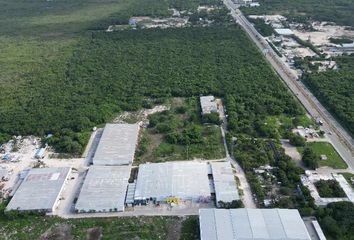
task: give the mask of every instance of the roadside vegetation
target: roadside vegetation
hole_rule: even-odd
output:
[[[143,136],[141,139],[137,158],[135,162],[137,164],[145,162],[158,162],[175,160],[206,159],[220,159],[226,156],[220,129],[218,125],[203,123],[200,113],[199,100],[196,96],[193,98],[175,98],[171,100],[171,105],[170,110],[150,115],[148,128],[143,130]]]
[[[309,142],[305,144],[305,147],[298,147],[299,152],[304,156],[306,152],[306,157],[305,162],[309,163],[308,164],[307,166],[313,169],[317,167],[327,166],[336,169],[346,169],[347,165],[340,156],[331,144],[326,142]],[[321,160],[321,155],[324,155],[328,158],[325,160]]]
[[[258,18],[248,18],[249,21],[253,24],[255,28],[262,36],[266,37],[271,36],[274,32],[273,27],[269,24],[265,23],[264,19]]]
[[[345,172],[343,173],[341,173],[349,184],[350,184],[353,189],[354,189],[354,174]]]
[[[354,93],[354,56],[343,56],[341,57],[337,57],[333,59],[338,64],[339,70],[333,70],[317,73],[315,72],[304,76],[304,81],[315,95],[326,107],[342,124],[353,136],[354,134]]]
[[[352,93],[354,92],[354,56],[344,56],[340,57],[336,57],[332,59],[338,64],[339,70],[331,70],[324,72],[317,72],[318,66],[308,63],[300,68],[311,71],[312,72],[304,75],[303,80],[315,95],[349,132],[350,134],[354,136],[354,103],[354,98]],[[325,21],[334,22],[340,25],[354,27],[354,4],[352,0],[341,0],[337,1],[321,0],[307,0],[293,1],[287,0],[283,1],[275,0],[260,0],[260,7],[252,8],[242,8],[242,11],[247,15],[281,14],[287,17],[291,21],[307,24],[313,21]],[[318,58],[307,58],[315,60],[323,59],[322,53],[317,48],[307,41],[303,41],[297,37],[293,37],[298,43],[313,50],[318,56]],[[331,38],[330,41],[335,44],[352,43],[354,39],[342,38]],[[262,28],[258,27],[258,30],[262,33]],[[301,61],[307,61],[306,59]]]

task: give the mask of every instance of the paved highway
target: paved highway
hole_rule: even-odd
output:
[[[274,69],[300,101],[311,116],[315,118],[320,117],[323,122],[324,122],[320,129],[327,133],[327,135],[334,147],[346,162],[351,169],[354,170],[354,140],[346,131],[323,106],[304,85],[303,83],[297,80],[297,76],[291,71],[289,67],[285,65],[283,61],[278,57],[274,51],[260,34],[256,30],[253,26],[244,16],[238,8],[238,5],[234,4],[231,0],[224,0],[224,3],[231,12],[232,17],[241,25],[251,38],[265,55],[266,60],[267,59]]]

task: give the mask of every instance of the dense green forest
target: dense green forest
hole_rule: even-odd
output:
[[[299,22],[307,22],[308,20],[325,21],[335,22],[340,25],[350,26],[354,27],[354,0],[339,0],[335,1],[329,0],[299,0],[295,1],[291,0],[259,0],[261,7],[247,8],[243,8],[242,10],[246,15],[253,14],[259,15],[270,14],[281,14],[286,16],[289,18]]]
[[[336,239],[345,240],[349,240],[353,239],[354,233],[354,204],[350,202],[340,202],[336,203],[331,203],[325,208],[318,208],[316,215],[319,220],[320,224],[326,235],[327,239],[332,240],[338,240]]]
[[[54,60],[41,63],[38,70],[25,76],[26,80],[12,88],[11,84],[2,90],[8,94],[1,95],[2,106],[0,112],[2,121],[0,132],[11,134],[42,134],[48,132],[54,133],[51,143],[61,151],[77,153],[81,151],[84,141],[82,132],[97,124],[106,122],[121,110],[136,110],[142,107],[144,97],[163,98],[174,96],[198,96],[202,94],[211,94],[227,97],[226,104],[232,118],[230,125],[232,130],[257,136],[256,121],[270,115],[286,114],[293,116],[303,112],[278,78],[266,63],[256,48],[238,26],[220,27],[175,29],[157,30],[125,31],[110,33],[96,32],[78,42],[73,51],[69,51],[65,61]]]
[[[317,73],[311,73],[304,76],[304,81],[315,95],[342,124],[346,128],[347,128],[352,135],[354,135],[354,72],[354,56],[345,56],[334,58],[340,69]]]

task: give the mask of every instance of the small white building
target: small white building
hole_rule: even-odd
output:
[[[287,36],[294,35],[294,33],[291,29],[287,28],[277,28],[273,30],[275,31],[275,32],[280,35]]]
[[[214,96],[201,96],[200,99],[201,108],[202,112],[202,115],[207,114],[209,114],[213,112],[217,112],[218,110],[217,104],[215,100]]]
[[[248,5],[251,7],[258,7],[261,5],[257,2],[252,2]]]

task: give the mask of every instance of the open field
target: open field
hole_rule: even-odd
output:
[[[304,146],[311,148],[319,159],[318,162],[320,167],[325,166],[331,167],[335,169],[346,169],[347,165],[339,155],[330,143],[322,142],[309,142]],[[320,155],[326,155],[328,159],[326,160],[320,160]],[[302,153],[304,148],[303,147],[299,147],[298,149],[300,153]]]

